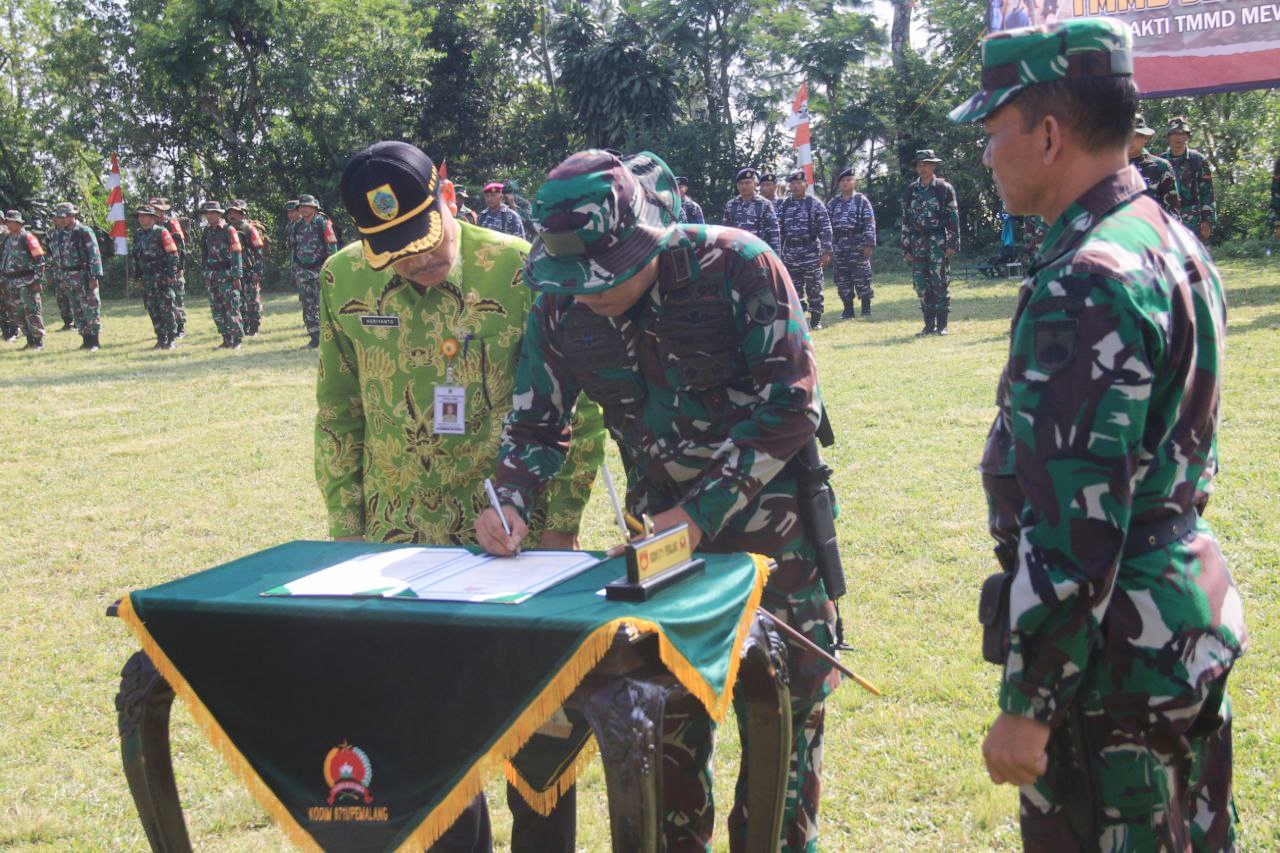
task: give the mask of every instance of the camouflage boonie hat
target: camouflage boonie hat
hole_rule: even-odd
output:
[[[1135,115],[1135,125],[1133,133],[1149,139],[1155,134],[1155,130],[1146,123],[1143,115],[1139,113]]]
[[[919,149],[915,153],[913,164],[922,162],[938,164],[943,163],[942,159],[937,157],[933,149]]]
[[[1171,121],[1165,133],[1166,136],[1178,132],[1186,133],[1190,135],[1192,131],[1189,121],[1185,116],[1176,116]]]
[[[78,214],[77,208],[72,204],[68,202],[61,202],[54,206],[51,214],[56,217],[73,216]]]
[[[163,197],[152,197],[148,199],[148,204],[155,208],[157,211],[166,212],[171,209],[168,199]]]
[[[25,221],[20,211],[16,210],[7,210],[4,214],[4,220],[16,222],[21,224],[25,222]]]
[[[225,214],[225,211],[219,202],[210,200],[201,204],[198,212],[202,214],[211,212],[221,214]]]
[[[665,247],[677,224],[675,212],[680,202],[674,175],[662,160],[648,151],[622,158],[605,150],[591,149],[570,156],[549,173],[533,204],[533,216],[539,227],[525,266],[525,281],[536,290],[554,293],[585,294],[605,291],[636,274]]]
[[[303,194],[298,197],[298,206],[310,206],[319,210],[320,204],[316,198],[309,194]]]
[[[296,199],[291,199],[285,202],[284,209],[287,211],[292,211],[297,209],[299,205],[299,201]]]
[[[998,32],[986,37],[982,47],[982,90],[951,111],[950,120],[959,123],[979,121],[997,110],[1028,86],[1062,79],[1104,76],[1130,76],[1133,72],[1132,39],[1128,26],[1116,19],[1101,17],[1072,18],[1050,26],[1026,27]]]
[[[134,215],[147,215],[155,217],[158,217],[158,213],[154,207],[148,204],[144,205],[141,205],[134,210]]]
[[[247,201],[240,199],[236,199],[229,205],[227,207],[228,212],[236,211],[248,216],[248,206]]]

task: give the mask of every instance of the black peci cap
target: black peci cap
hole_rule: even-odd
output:
[[[443,239],[443,227],[438,196],[440,182],[434,164],[426,154],[411,144],[395,141],[382,141],[374,144],[356,154],[347,165],[341,180],[340,189],[345,207],[357,226],[367,260],[374,269],[383,269],[401,258],[434,250]]]

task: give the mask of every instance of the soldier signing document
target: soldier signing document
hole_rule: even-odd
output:
[[[980,464],[1001,571],[986,580],[981,599],[985,658],[1003,665],[998,714],[982,747],[991,781],[1021,786],[1021,835],[1026,850],[1221,851],[1235,848],[1228,674],[1246,644],[1241,602],[1205,512],[1218,466],[1216,446],[1226,307],[1219,275],[1198,239],[1152,195],[1127,155],[1137,106],[1130,28],[1114,18],[1078,18],[1055,26],[999,32],[982,44],[983,89],[950,114],[956,122],[982,122],[987,135],[984,159],[1009,214],[1041,216],[1049,228],[1022,284],[1011,327],[1010,353],[997,389],[997,414]]]

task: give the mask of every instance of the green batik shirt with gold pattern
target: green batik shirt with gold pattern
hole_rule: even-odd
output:
[[[321,339],[317,382],[316,477],[326,500],[331,536],[363,536],[367,541],[474,544],[474,519],[488,505],[482,484],[497,458],[504,422],[512,407],[512,393],[526,320],[534,295],[523,283],[522,270],[530,245],[524,240],[460,222],[460,254],[446,281],[421,293],[389,268],[379,272],[369,268],[359,241],[334,254],[324,266],[320,298]],[[532,546],[543,529],[575,533],[603,454],[604,432],[600,408],[584,398],[578,402],[566,466],[541,494],[530,524]],[[464,434],[436,433],[435,396],[440,388],[466,388],[460,414]]]

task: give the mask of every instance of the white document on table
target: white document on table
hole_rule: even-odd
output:
[[[404,595],[412,583],[463,557],[469,557],[471,553],[461,548],[436,549],[418,548],[400,548],[362,555],[313,573],[263,594],[270,595],[311,596],[352,596],[388,597]]]

